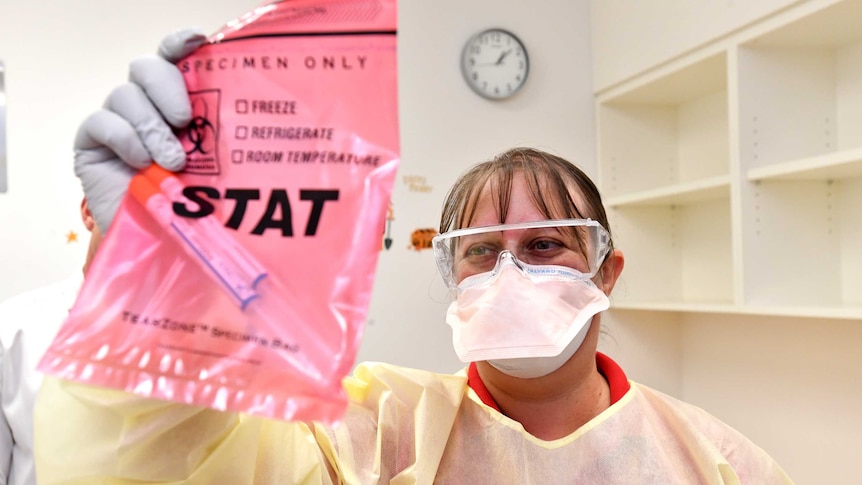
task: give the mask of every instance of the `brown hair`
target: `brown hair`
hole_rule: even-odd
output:
[[[519,172],[524,174],[533,203],[548,219],[590,218],[600,223],[610,234],[607,217],[598,189],[589,177],[575,165],[560,157],[532,148],[513,148],[471,168],[460,177],[448,192],[443,208],[440,224],[440,233],[469,226],[474,216],[478,200],[485,185],[490,181],[493,200],[501,224],[505,221],[509,207],[514,176]],[[572,192],[573,188],[581,193],[584,207],[578,207]],[[614,245],[610,242],[611,251]]]

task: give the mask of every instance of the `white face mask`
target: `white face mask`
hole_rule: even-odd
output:
[[[546,375],[558,369],[575,353],[584,340],[593,316],[609,307],[609,299],[594,283],[578,271],[562,266],[533,266],[518,261],[510,251],[503,251],[494,270],[465,278],[458,286],[458,297],[449,307],[446,320],[453,330],[453,345],[461,362],[487,361],[503,372],[516,377],[531,378]]]
[[[583,327],[562,352],[556,356],[542,357],[529,357],[488,360],[487,362],[502,372],[508,375],[524,379],[541,377],[549,374],[555,371],[564,365],[574,354],[578,350],[585,339],[590,327],[592,316]]]

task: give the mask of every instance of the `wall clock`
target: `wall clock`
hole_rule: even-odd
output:
[[[472,36],[464,45],[461,56],[461,70],[465,80],[473,91],[486,98],[496,100],[508,98],[520,90],[526,82],[529,72],[529,60],[526,48],[517,36],[504,29],[494,28],[482,31]]]

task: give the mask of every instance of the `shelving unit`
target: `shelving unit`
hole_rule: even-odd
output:
[[[616,243],[628,256],[615,306],[646,310],[794,315],[834,318],[862,318],[862,0],[837,0],[800,16],[789,10],[760,26],[755,25],[636,77],[597,96],[597,106],[600,188],[604,194]]]
[[[651,305],[661,303],[663,309],[682,304],[731,304],[733,296],[733,277],[730,263],[731,253],[729,197],[725,194],[722,198],[709,198],[682,204],[629,204],[610,208],[609,216],[617,246],[624,249],[627,258],[624,282],[615,296],[617,302]]]
[[[862,307],[862,214],[860,210],[862,178],[862,2],[845,0],[742,42],[738,47],[740,168],[745,175],[741,185],[745,304],[769,307],[803,306],[823,312],[859,313]]]
[[[632,194],[653,189],[666,189],[673,186],[729,174],[727,108],[727,78],[726,55],[720,54],[703,59],[665,77],[637,85],[600,103],[598,107],[600,165],[602,190],[607,197]]]
[[[731,304],[733,297],[733,280],[731,260],[730,179],[727,80],[727,55],[720,53],[704,57],[656,79],[647,78],[603,99],[598,106],[599,134],[600,184],[609,208],[614,238],[627,254],[626,282],[614,298],[619,305],[656,306],[660,309],[696,304]]]

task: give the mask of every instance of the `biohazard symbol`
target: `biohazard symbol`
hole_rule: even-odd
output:
[[[208,118],[208,107],[206,103],[203,99],[196,99],[193,103],[193,113],[195,114],[188,126],[188,138],[193,146],[185,152],[189,155],[197,152],[203,154],[207,154],[214,149],[215,133],[215,128]]]

